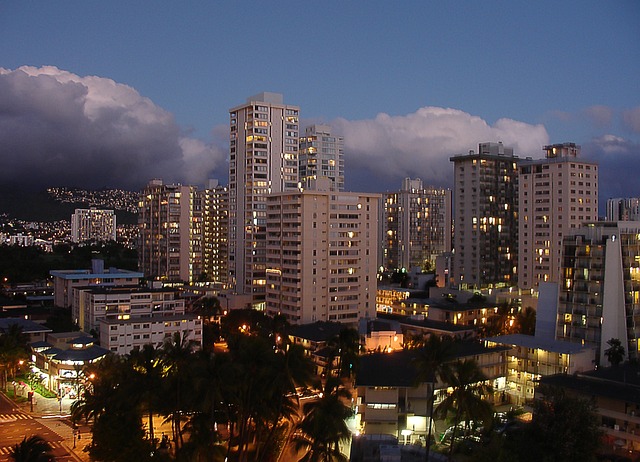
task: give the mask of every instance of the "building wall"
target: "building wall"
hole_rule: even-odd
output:
[[[228,228],[229,224],[228,215],[228,203],[229,193],[228,188],[217,185],[217,180],[199,193],[201,202],[203,220],[202,225],[202,267],[208,281],[219,282],[225,285],[228,283]]]
[[[71,216],[71,237],[72,241],[77,243],[90,240],[101,241],[116,241],[116,217],[113,210],[106,210],[94,208],[89,209],[75,209],[75,213]]]
[[[584,222],[598,221],[598,167],[596,163],[579,160],[580,146],[570,143],[544,146],[546,157],[541,160],[521,162],[519,169],[519,254],[518,277],[519,286],[524,289],[537,289],[540,282],[560,282],[562,239],[565,234],[580,226]]]
[[[381,226],[382,233],[381,240],[383,254],[382,264],[386,270],[403,269],[409,271],[416,267],[426,270],[435,270],[436,257],[452,249],[452,203],[451,190],[432,187],[424,188],[420,179],[412,180],[408,178],[403,181],[402,188],[399,192],[385,194],[383,198],[383,214]]]
[[[355,323],[361,317],[375,317],[376,283],[377,213],[378,195],[355,193],[339,193],[307,190],[303,192],[276,194],[269,196],[267,204],[267,286],[266,309],[269,314],[281,313],[293,324],[303,324],[318,321],[332,321]]]
[[[72,311],[74,315],[74,320],[78,323],[81,330],[89,333],[92,329],[100,331],[99,321],[103,319],[117,319],[126,320],[132,318],[149,317],[155,314],[168,315],[183,314],[185,310],[185,300],[178,298],[178,292],[164,289],[160,290],[143,290],[131,288],[114,288],[110,291],[92,288],[79,288],[74,291],[75,296]]]
[[[143,191],[140,197],[138,222],[139,230],[138,260],[139,268],[147,277],[172,281],[194,282],[202,273],[202,228],[202,217],[199,197],[195,196],[195,187],[179,185],[164,185],[161,180],[152,180]]]
[[[612,198],[607,200],[606,209],[606,217],[607,221],[640,221],[640,198]]]
[[[231,281],[238,293],[248,293],[253,295],[256,308],[264,308],[266,257],[265,227],[266,223],[266,198],[269,193],[296,190],[298,186],[299,108],[283,104],[283,95],[272,93],[262,93],[247,99],[246,104],[230,109],[229,227],[229,268]]]
[[[471,152],[467,155],[454,156],[450,159],[454,164],[454,209],[455,213],[454,252],[454,283],[461,288],[477,288],[511,286],[517,284],[518,240],[518,196],[517,167],[519,159],[513,155],[513,149],[504,146],[500,143],[480,143],[478,153]]]
[[[300,138],[299,155],[299,171],[300,181],[305,189],[310,188],[312,181],[322,177],[331,179],[331,191],[344,191],[344,139],[333,134],[329,125],[313,125],[305,129],[305,135]]]
[[[602,357],[608,338],[602,333],[621,332],[626,336],[625,349],[629,359],[638,358],[640,330],[640,269],[638,265],[640,258],[640,222],[599,222],[588,224],[575,230],[563,239],[562,276],[558,307],[557,330],[557,338],[596,346],[598,350],[598,359]],[[621,329],[616,325],[623,322]]]
[[[135,349],[141,349],[143,345],[150,344],[157,348],[162,346],[165,341],[171,338],[176,332],[182,336],[186,334],[188,340],[195,342],[197,348],[202,348],[202,320],[192,315],[184,315],[180,317],[174,316],[144,318],[140,317],[127,320],[102,320],[99,325],[101,345],[112,352],[122,355],[128,354]]]

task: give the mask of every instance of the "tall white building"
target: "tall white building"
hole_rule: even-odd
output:
[[[563,236],[585,222],[598,221],[598,167],[596,163],[579,159],[580,147],[573,143],[564,143],[544,146],[545,158],[538,160],[521,160],[519,168],[519,237],[518,285],[524,289],[537,289],[540,282],[560,282],[561,257]]]
[[[71,218],[71,235],[72,241],[78,243],[91,240],[99,242],[112,241],[116,241],[116,217],[113,210],[105,210],[92,207],[88,209],[76,209]]]
[[[147,277],[164,280],[192,282],[198,279],[202,272],[202,213],[199,197],[196,193],[195,187],[176,184],[166,185],[158,178],[149,183],[140,196],[138,223],[139,228],[138,267]]]
[[[637,197],[633,198],[613,198],[607,200],[606,209],[606,217],[607,221],[640,221],[640,198]]]
[[[230,109],[230,158],[229,181],[229,270],[231,281],[237,293],[252,294],[255,308],[263,310],[266,279],[266,222],[268,194],[298,190],[299,110],[298,106],[284,105],[282,94],[262,93],[247,99],[247,103]]]
[[[403,180],[401,191],[383,194],[381,233],[382,265],[387,269],[399,269],[404,268],[408,271],[416,267],[426,270],[435,268],[436,257],[452,250],[452,195],[450,189],[424,187],[421,180],[407,178]]]
[[[471,151],[467,154],[459,155],[450,158],[454,166],[454,283],[461,288],[477,288],[511,286],[517,283],[518,249],[518,186],[517,179],[519,158],[515,157],[512,148],[506,147],[501,143],[481,143],[477,153]]]
[[[304,188],[308,189],[314,180],[323,177],[331,179],[331,189],[337,191],[344,191],[344,137],[334,136],[329,125],[313,125],[305,129],[305,135],[300,138],[299,165],[299,178]]]
[[[380,195],[374,194],[338,192],[329,190],[329,180],[325,179],[308,191],[272,194],[267,200],[267,267],[266,312],[272,315],[282,314],[293,324],[303,324],[318,321],[334,321],[346,323],[356,323],[360,317],[375,317],[377,253],[377,220]]]

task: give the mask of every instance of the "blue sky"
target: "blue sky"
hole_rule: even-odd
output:
[[[499,137],[516,147],[517,155],[540,157],[542,143],[572,141],[582,144],[584,156],[601,162],[601,205],[608,195],[640,195],[640,182],[623,171],[622,161],[640,161],[640,2],[634,1],[336,1],[150,2],[112,1],[26,2],[0,1],[0,68],[5,69],[0,80],[0,140],[14,152],[24,152],[15,163],[12,177],[19,177],[26,157],[33,156],[33,168],[52,153],[46,138],[55,133],[68,133],[72,140],[69,150],[57,139],[55,155],[61,162],[84,163],[90,168],[65,170],[64,181],[82,182],[94,165],[103,184],[135,187],[151,174],[177,181],[202,181],[198,175],[216,176],[226,183],[226,130],[229,108],[262,91],[282,92],[287,103],[300,105],[303,122],[329,122],[346,136],[347,188],[369,190],[397,188],[403,176],[422,177],[424,181],[450,187],[450,156]],[[66,106],[64,85],[43,85],[42,73],[60,82],[59,73],[87,89],[94,106],[109,99],[123,110],[100,145],[96,140],[109,120],[93,115],[90,127],[72,129],[71,123],[88,124],[75,116],[53,122],[47,108]],[[139,174],[109,180],[107,173],[121,171],[125,161]],[[154,162],[153,151],[162,151],[154,142],[177,151],[158,154],[163,161]],[[122,133],[122,125],[135,113],[138,121]],[[16,132],[33,140],[26,146],[16,139]],[[78,129],[91,134],[91,140],[77,139]],[[151,162],[164,167],[145,172],[143,167]],[[603,187],[607,178],[618,179],[616,187]],[[53,181],[44,172],[33,181]],[[371,144],[370,132],[385,133]],[[145,101],[147,115],[140,115],[140,101]],[[169,138],[158,143],[154,130]],[[22,65],[33,68],[17,76]],[[21,117],[1,117],[19,111]],[[112,80],[118,91],[106,88]],[[43,72],[43,65],[58,69]],[[88,114],[86,100],[80,109]],[[114,147],[114,139],[125,140]],[[37,132],[45,124],[50,129]]]

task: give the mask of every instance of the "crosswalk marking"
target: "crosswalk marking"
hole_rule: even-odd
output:
[[[29,415],[21,413],[15,413],[11,414],[0,414],[0,422],[5,421],[12,421],[20,419],[26,420],[31,418]]]
[[[0,447],[0,455],[9,455],[13,447],[12,445],[10,446],[4,446]],[[48,441],[49,444],[54,450],[60,448],[64,448],[61,444],[60,442],[54,442]]]

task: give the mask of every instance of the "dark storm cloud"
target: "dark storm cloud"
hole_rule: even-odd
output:
[[[0,69],[0,186],[40,188],[57,185],[93,188],[105,186],[139,190],[150,178],[163,178],[168,182],[203,183],[212,172],[223,164],[226,153],[221,149],[207,145],[201,141],[182,136],[171,114],[155,105],[132,88],[101,77],[81,77],[53,67],[34,68],[25,66],[15,70]]]

